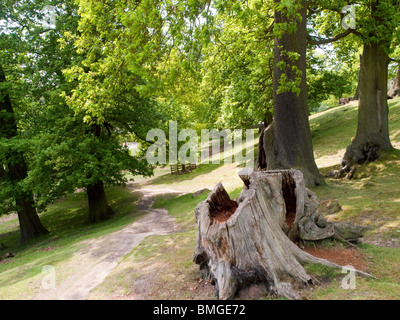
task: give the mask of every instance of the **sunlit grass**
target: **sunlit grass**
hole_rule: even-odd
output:
[[[205,295],[188,289],[196,285],[199,278],[198,267],[192,261],[192,256],[196,242],[196,226],[193,213],[195,206],[206,197],[207,193],[198,198],[193,198],[191,193],[178,196],[167,195],[157,197],[154,203],[154,207],[165,208],[176,218],[178,223],[184,227],[182,231],[170,236],[153,236],[147,238],[126,257],[104,283],[95,289],[91,297],[97,299],[110,297],[111,292],[120,296],[135,294],[135,287],[147,279],[149,285],[143,295],[154,299],[214,298],[211,290]],[[367,235],[386,239],[399,238],[398,227],[400,198],[397,193],[400,188],[399,175],[400,177],[399,151],[394,150],[383,154],[380,161],[368,165],[358,171],[353,181],[327,179],[327,184],[314,189],[321,203],[333,200],[338,201],[342,209],[327,216],[330,220],[349,221],[371,227]],[[340,270],[316,265],[307,266],[307,271],[314,276],[327,279],[323,284],[301,294],[308,299],[398,299],[400,254],[399,249],[378,247],[364,244],[360,248],[367,259],[368,271],[378,278],[372,279],[357,277],[357,290],[345,290],[339,286],[344,275]],[[338,168],[346,147],[356,133],[357,107],[351,105],[329,110],[321,114],[315,115],[311,121],[316,159],[323,173]],[[235,179],[235,167],[222,166],[202,168],[190,174],[179,176],[170,175],[167,171],[147,184],[152,187],[154,182],[176,188],[186,188],[189,193],[194,182],[197,189],[216,185],[215,176],[224,177],[224,182]],[[391,134],[396,138],[396,134],[400,129],[400,115],[399,100],[391,101]],[[229,191],[232,199],[240,194],[242,182],[238,181],[236,186],[232,185]]]
[[[157,196],[154,202],[154,208],[166,208],[181,227],[181,231],[169,236],[150,236],[145,239],[125,257],[103,283],[94,290],[88,298],[93,299],[108,299],[112,295],[121,298],[130,296],[134,298],[138,290],[137,286],[145,286],[145,290],[139,298],[160,299],[215,299],[213,289],[202,293],[192,289],[198,284],[200,278],[197,265],[193,261],[193,254],[197,237],[197,228],[193,212],[198,203],[208,198],[208,191],[197,197],[193,197],[193,193],[179,196],[167,195]],[[239,195],[241,187],[229,193],[232,199]],[[143,281],[147,281],[147,286],[143,285]]]

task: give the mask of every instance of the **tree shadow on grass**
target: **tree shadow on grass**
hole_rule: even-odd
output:
[[[359,166],[353,179],[353,180],[357,180],[373,175],[382,175],[400,171],[397,169],[399,166],[398,162],[400,159],[400,150],[395,148],[392,149],[387,151],[381,152],[380,157],[377,161],[368,163],[368,164]],[[319,170],[324,177],[328,173],[340,169],[340,163],[327,167],[320,167]]]

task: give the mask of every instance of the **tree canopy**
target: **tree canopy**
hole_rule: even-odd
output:
[[[263,1],[259,0],[237,1],[202,0],[169,1],[101,0],[53,1],[3,0],[0,5],[0,64],[2,75],[0,100],[9,102],[9,110],[2,110],[1,130],[5,131],[9,119],[16,127],[12,135],[3,133],[0,140],[0,183],[1,213],[15,212],[17,194],[23,192],[31,195],[34,206],[39,211],[58,198],[83,187],[92,199],[91,189],[96,187],[102,195],[105,187],[127,183],[126,173],[149,176],[154,168],[145,160],[147,131],[157,127],[167,132],[169,121],[176,121],[178,129],[189,128],[199,131],[206,128],[226,129],[253,128],[263,121],[266,126],[273,124],[275,141],[280,141],[273,151],[267,151],[270,169],[295,167],[306,172],[312,171],[318,185],[323,182],[314,163],[308,113],[335,105],[340,98],[360,94],[360,129],[356,141],[363,135],[362,123],[372,128],[370,120],[361,120],[364,110],[373,110],[365,107],[366,94],[369,83],[379,78],[383,84],[397,74],[400,36],[400,15],[398,2],[393,0],[329,1]],[[376,47],[385,61],[375,74],[361,73],[360,63],[367,63],[370,47]],[[10,179],[10,164],[22,163],[27,175],[17,180]],[[355,26],[343,28],[349,5],[355,8]],[[140,142],[141,150],[134,155],[123,145],[127,140]],[[371,141],[362,140],[359,145],[390,145],[378,139]],[[381,128],[385,127],[386,113],[377,115]],[[366,160],[351,154],[360,154],[360,150],[347,155],[357,162]],[[388,109],[383,101],[369,108]],[[103,210],[113,213],[103,196]],[[90,217],[90,221],[99,221],[100,217]]]

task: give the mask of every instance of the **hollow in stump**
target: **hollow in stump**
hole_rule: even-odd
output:
[[[193,256],[194,262],[198,264],[203,277],[211,279],[215,286],[215,293],[218,299],[233,299],[239,291],[255,286],[264,293],[294,299],[301,298],[294,288],[312,285],[318,281],[307,274],[303,266],[307,263],[317,263],[327,266],[341,268],[341,266],[326,260],[314,257],[298,247],[295,242],[299,240],[317,240],[334,237],[338,229],[344,235],[348,235],[355,241],[361,234],[357,228],[349,230],[346,224],[341,224],[339,229],[332,223],[317,214],[318,201],[316,195],[305,187],[302,173],[298,170],[256,171],[245,169],[238,174],[245,184],[238,200],[231,199],[221,183],[217,184],[206,200],[199,203],[195,210],[195,216],[198,228],[196,249]]]

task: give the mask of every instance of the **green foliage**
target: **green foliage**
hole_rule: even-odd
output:
[[[203,10],[207,2],[197,1],[182,1],[178,3],[167,1],[143,1],[139,3],[135,1],[78,1],[80,7],[79,12],[81,16],[79,27],[80,34],[74,39],[79,52],[86,54],[82,67],[69,68],[66,72],[68,77],[79,81],[77,88],[69,97],[70,105],[85,112],[85,122],[104,123],[119,105],[117,98],[129,92],[136,91],[146,96],[152,96],[167,84],[172,84],[176,77],[184,75],[190,75],[193,70],[200,48],[198,42],[192,42],[192,38],[206,38],[211,31],[204,26],[196,27],[195,23],[200,14],[207,15],[207,10]]]
[[[1,31],[0,36],[0,64],[4,68],[6,77],[6,88],[2,90],[3,96],[9,95],[18,131],[12,139],[1,139],[0,143],[1,147],[0,158],[1,165],[6,167],[7,163],[17,163],[21,165],[25,162],[29,168],[30,160],[34,157],[32,140],[34,135],[33,128],[41,126],[42,130],[47,122],[43,117],[43,113],[49,105],[61,105],[63,103],[58,91],[63,87],[64,83],[60,67],[71,61],[71,47],[66,51],[62,53],[57,45],[57,40],[64,30],[75,27],[77,19],[72,1],[52,2],[57,8],[58,19],[56,29],[50,29],[42,23],[44,16],[42,8],[50,3],[46,1],[19,1],[17,6],[6,2],[1,10],[3,14],[0,18]],[[27,181],[19,179],[19,181],[11,180],[7,172],[1,182],[6,193],[1,195],[1,205],[3,214],[15,209],[14,198],[21,189],[27,189]],[[17,154],[20,159],[15,159]],[[4,207],[5,203],[11,204]]]
[[[126,170],[135,175],[149,175],[151,171],[146,162],[131,156],[128,148],[124,147],[121,141],[103,131],[100,136],[96,136],[90,129],[92,127],[83,125],[79,120],[66,116],[53,124],[64,129],[61,133],[54,131],[38,134],[33,141],[35,157],[32,161],[31,169],[26,183],[29,189],[38,195],[38,204],[44,206],[50,202],[66,194],[71,193],[77,188],[83,188],[92,185],[101,180],[107,185],[120,185],[127,181],[122,170]]]
[[[302,79],[302,72],[295,64],[299,59],[299,54],[296,52],[291,52],[283,49],[283,47],[280,47],[281,60],[277,63],[276,67],[283,71],[278,81],[280,85],[277,91],[277,94],[288,92],[296,93],[296,95],[300,95],[300,87]],[[294,74],[294,78],[290,75]]]
[[[280,39],[285,33],[295,33],[297,29],[297,23],[302,21],[302,17],[299,11],[302,5],[300,0],[283,0],[281,1],[276,1],[274,7],[276,11],[280,12],[281,15],[285,17],[284,22],[278,22],[274,24],[274,35]]]
[[[315,63],[314,51],[308,58],[311,69],[308,76],[310,110],[316,110],[321,101],[326,100],[330,95],[338,99],[344,96],[355,96],[360,62],[360,57],[363,45],[378,44],[389,54],[396,55],[396,47],[398,47],[400,13],[396,2],[389,0],[380,0],[378,1],[356,1],[351,3],[355,11],[356,29],[350,31],[349,35],[323,48],[329,53],[325,58],[329,63],[317,63],[318,67],[313,67]],[[346,14],[342,14],[342,9],[350,3],[343,1],[320,1],[310,3],[309,10],[311,14],[308,23],[309,34],[313,40],[333,38],[346,32],[342,27],[342,20]]]
[[[395,50],[400,34],[399,21],[400,23],[400,13],[397,1],[387,0],[379,0],[375,1],[363,0],[358,1],[353,1],[350,5],[355,6],[356,14],[356,28],[352,33],[357,37],[351,37],[352,41],[343,46],[343,42],[339,42],[342,49],[339,48],[339,52],[345,53],[351,47],[355,48],[361,44],[369,45],[373,43],[381,45],[389,55]],[[310,8],[313,13],[312,23],[310,27],[314,32],[326,38],[337,35],[345,31],[341,26],[342,18],[341,12],[343,7],[350,4],[347,1],[342,0],[334,2],[326,1],[312,2]]]
[[[234,9],[228,6],[225,10],[221,9],[216,19],[216,23],[222,26],[213,46],[209,46],[203,52],[201,93],[205,109],[203,120],[209,127],[228,128],[248,128],[264,120],[266,111],[272,108],[273,37],[271,32],[273,24],[273,12],[271,3],[259,1],[250,1],[246,3],[236,3]]]
[[[108,184],[122,184],[126,181],[120,171],[130,171],[132,175],[150,175],[152,170],[143,159],[147,131],[152,128],[168,129],[168,121],[178,121],[178,129],[191,128],[198,130],[208,127],[229,128],[251,127],[264,120],[267,112],[272,112],[272,70],[278,67],[282,72],[278,93],[291,92],[298,94],[303,73],[295,66],[299,59],[298,54],[280,48],[281,59],[275,66],[273,60],[274,38],[280,38],[286,33],[294,33],[300,20],[301,0],[269,1],[254,0],[246,1],[176,1],[92,0],[64,1],[24,0],[19,2],[4,0],[0,5],[0,63],[7,75],[7,81],[1,84],[2,97],[6,91],[10,94],[18,127],[18,135],[10,139],[1,139],[0,162],[1,205],[3,212],[12,210],[12,196],[18,188],[33,191],[37,196],[37,204],[43,207],[56,198],[102,180]],[[357,1],[357,29],[355,33],[337,43],[326,56],[317,56],[310,50],[308,70],[308,98],[310,109],[317,110],[323,100],[338,98],[355,90],[359,49],[363,43],[377,42],[384,43],[390,52],[397,55],[399,14],[393,1],[382,0],[371,3],[366,1]],[[347,2],[309,2],[308,26],[313,36],[334,37],[342,32],[340,10]],[[3,164],[22,152],[29,169],[28,178],[17,186],[8,180]],[[49,4],[56,6],[56,29],[49,29],[39,22],[43,19],[42,7]],[[122,145],[127,138],[141,142],[142,150],[133,157]],[[281,23],[273,20],[277,11],[286,19]]]

